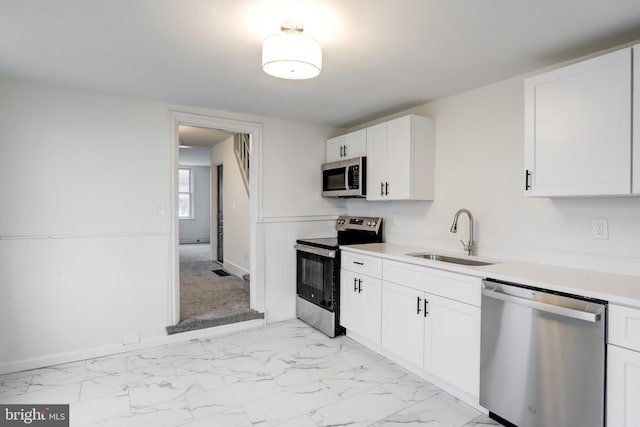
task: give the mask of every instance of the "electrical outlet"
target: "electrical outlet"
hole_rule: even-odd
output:
[[[607,219],[592,219],[592,237],[595,239],[608,239],[608,224]]]

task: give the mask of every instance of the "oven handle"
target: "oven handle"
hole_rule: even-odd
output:
[[[336,251],[332,250],[315,247],[302,244],[295,244],[294,247],[297,251],[314,254],[320,256],[330,258],[336,258]]]

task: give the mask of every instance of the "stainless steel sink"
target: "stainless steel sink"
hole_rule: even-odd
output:
[[[437,254],[427,253],[409,253],[405,255],[431,260],[470,266],[480,266],[493,265],[494,263],[490,262],[475,260],[474,259],[460,258]]]

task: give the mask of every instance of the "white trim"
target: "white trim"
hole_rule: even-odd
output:
[[[4,363],[0,364],[0,375],[49,366],[118,354],[157,346],[179,343],[201,338],[209,338],[221,335],[262,326],[266,324],[265,319],[255,319],[247,321],[169,335],[166,335],[150,338],[135,344],[127,345],[120,343],[86,349],[64,353],[60,353],[46,356],[33,358],[21,361]]]
[[[112,238],[135,237],[162,236],[169,236],[171,233],[143,232],[126,232],[124,233],[103,233],[81,234],[53,234],[39,235],[35,234],[29,235],[0,235],[0,240],[35,240],[58,239],[79,239],[102,238]]]
[[[418,376],[435,385],[456,398],[475,409],[487,415],[488,411],[479,404],[478,397],[474,396],[463,390],[462,390],[417,366],[390,351],[354,332],[347,331],[346,336],[363,345],[371,350],[388,359]]]
[[[262,123],[243,121],[181,111],[169,110],[169,115],[171,131],[171,188],[170,192],[171,238],[170,262],[171,276],[168,298],[168,325],[174,325],[178,323],[180,310],[179,297],[179,221],[177,213],[177,174],[178,167],[179,125],[202,127],[224,130],[230,132],[251,134],[251,142],[250,165],[251,163],[249,214],[250,219],[249,242],[250,266],[251,275],[250,282],[250,307],[260,312],[265,312],[265,296],[263,272],[257,268],[258,263],[257,236],[258,231],[257,224],[261,218],[262,196]]]
[[[236,264],[227,260],[223,260],[223,268],[231,274],[238,277],[242,278],[245,274],[249,274],[250,272]]]
[[[335,211],[321,209],[313,215],[307,212],[295,211],[283,211],[263,210],[263,215],[261,218],[260,222],[265,223],[290,222],[324,221],[329,220],[335,221],[339,215],[347,214],[345,210],[335,210]]]

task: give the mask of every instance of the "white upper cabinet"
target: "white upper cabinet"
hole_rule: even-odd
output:
[[[435,136],[434,119],[413,115],[408,115],[367,128],[366,132],[367,152],[367,200],[432,200],[434,184],[434,158]]]
[[[326,161],[330,162],[366,156],[367,143],[366,142],[366,130],[362,129],[348,134],[335,137],[326,141]]]
[[[575,196],[630,195],[632,190],[632,49],[628,48],[567,66],[526,79],[525,86],[525,195],[530,196]],[[634,184],[636,192],[640,192],[639,177],[636,173]],[[634,162],[639,165],[637,149]]]

